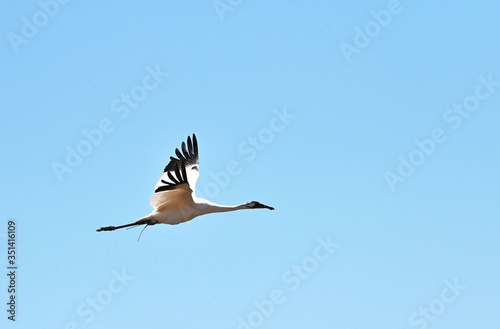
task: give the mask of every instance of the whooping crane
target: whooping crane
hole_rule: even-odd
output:
[[[150,200],[150,203],[154,210],[151,214],[132,223],[119,226],[112,226],[102,227],[96,231],[112,231],[127,227],[142,225],[153,225],[161,223],[173,225],[189,221],[198,216],[211,213],[233,211],[243,209],[249,209],[266,208],[274,211],[274,208],[263,204],[257,201],[253,201],[233,206],[218,205],[209,201],[195,196],[195,188],[196,182],[199,176],[199,166],[198,147],[196,135],[194,133],[192,137],[188,136],[187,143],[183,142],[181,146],[182,154],[177,147],[175,151],[177,158],[171,156],[170,161],[165,168],[163,173],[155,187],[154,193]]]

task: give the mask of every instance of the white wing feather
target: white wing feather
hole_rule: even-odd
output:
[[[196,136],[193,133],[193,138],[187,137],[187,145],[184,141],[181,146],[182,152],[177,149],[174,151],[178,158],[170,157],[170,161],[165,168],[163,173],[155,187],[155,191],[150,200],[151,206],[156,209],[160,208],[167,204],[175,201],[181,203],[192,202],[196,184],[199,174],[198,168],[199,168],[198,148]]]

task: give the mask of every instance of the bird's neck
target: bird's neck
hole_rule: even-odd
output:
[[[196,207],[202,211],[204,213],[210,213],[225,212],[238,210],[243,209],[245,209],[245,204],[241,204],[232,206],[222,205],[216,204],[207,200],[201,198],[197,198],[196,203]]]

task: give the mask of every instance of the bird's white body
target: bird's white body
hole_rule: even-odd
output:
[[[198,168],[199,166],[197,138],[193,133],[193,138],[188,137],[187,144],[183,142],[181,147],[182,153],[177,149],[174,151],[178,158],[170,157],[170,161],[165,168],[163,173],[156,185],[154,193],[150,200],[150,204],[154,209],[152,213],[147,216],[140,219],[133,223],[116,227],[112,226],[99,228],[98,231],[109,231],[125,227],[137,225],[152,225],[160,223],[174,225],[189,221],[198,216],[212,213],[232,211],[244,209],[266,208],[271,210],[275,209],[255,201],[233,206],[225,206],[216,204],[204,199],[195,196],[195,187],[199,174]]]
[[[146,217],[139,220],[146,219],[150,219],[155,220],[159,223],[174,225],[189,221],[199,216],[212,213],[233,211],[246,208],[245,204],[233,206],[222,206],[201,198],[195,198],[197,199],[186,200],[182,203],[177,204],[173,203],[164,206],[159,209],[155,209],[151,214]]]

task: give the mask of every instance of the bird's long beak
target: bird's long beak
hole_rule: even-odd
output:
[[[274,210],[274,208],[263,204],[259,202],[256,202],[254,208],[265,208],[267,209]]]

